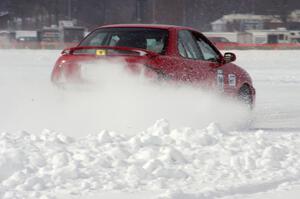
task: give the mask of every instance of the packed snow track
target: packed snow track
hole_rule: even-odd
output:
[[[26,198],[41,199],[126,198],[193,199],[234,198],[238,199],[285,198],[297,198],[300,192],[300,71],[299,63],[300,51],[295,50],[261,51],[256,50],[236,51],[238,65],[242,66],[251,74],[257,93],[256,106],[252,113],[239,104],[228,99],[221,98],[214,94],[188,86],[177,87],[155,82],[150,82],[142,77],[127,75],[121,68],[122,62],[104,63],[100,69],[96,63],[88,63],[86,72],[93,78],[92,84],[78,85],[62,89],[54,86],[50,83],[50,72],[60,51],[42,50],[0,50],[0,177],[0,199],[19,199]]]

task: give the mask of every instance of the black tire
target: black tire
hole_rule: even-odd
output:
[[[239,91],[238,98],[240,101],[251,109],[253,108],[253,101],[250,87],[247,85],[243,85],[240,89]]]

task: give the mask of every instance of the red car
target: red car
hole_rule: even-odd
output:
[[[162,79],[173,80],[179,82],[189,82],[213,89],[217,89],[225,92],[225,93],[239,98],[246,103],[252,106],[255,100],[255,91],[249,74],[243,69],[232,63],[236,58],[235,54],[227,52],[223,56],[220,52],[205,36],[196,30],[188,27],[165,25],[122,24],[120,25],[111,25],[103,26],[94,30],[81,41],[78,46],[63,50],[62,54],[57,61],[54,67],[51,78],[52,82],[59,84],[62,79],[65,81],[80,81],[82,77],[80,72],[81,62],[93,60],[123,58],[129,66],[127,67],[134,70],[141,64],[146,70],[145,75]]]

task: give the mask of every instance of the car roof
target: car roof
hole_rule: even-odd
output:
[[[105,25],[98,28],[146,28],[163,29],[175,29],[179,30],[184,29],[195,31],[197,31],[197,32],[199,31],[190,27],[180,26],[173,25],[159,24],[114,24],[110,25]]]

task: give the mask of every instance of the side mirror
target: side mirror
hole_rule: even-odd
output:
[[[230,63],[236,60],[236,55],[235,54],[230,52],[226,52],[224,55],[223,60],[224,58],[224,62],[225,64]]]

